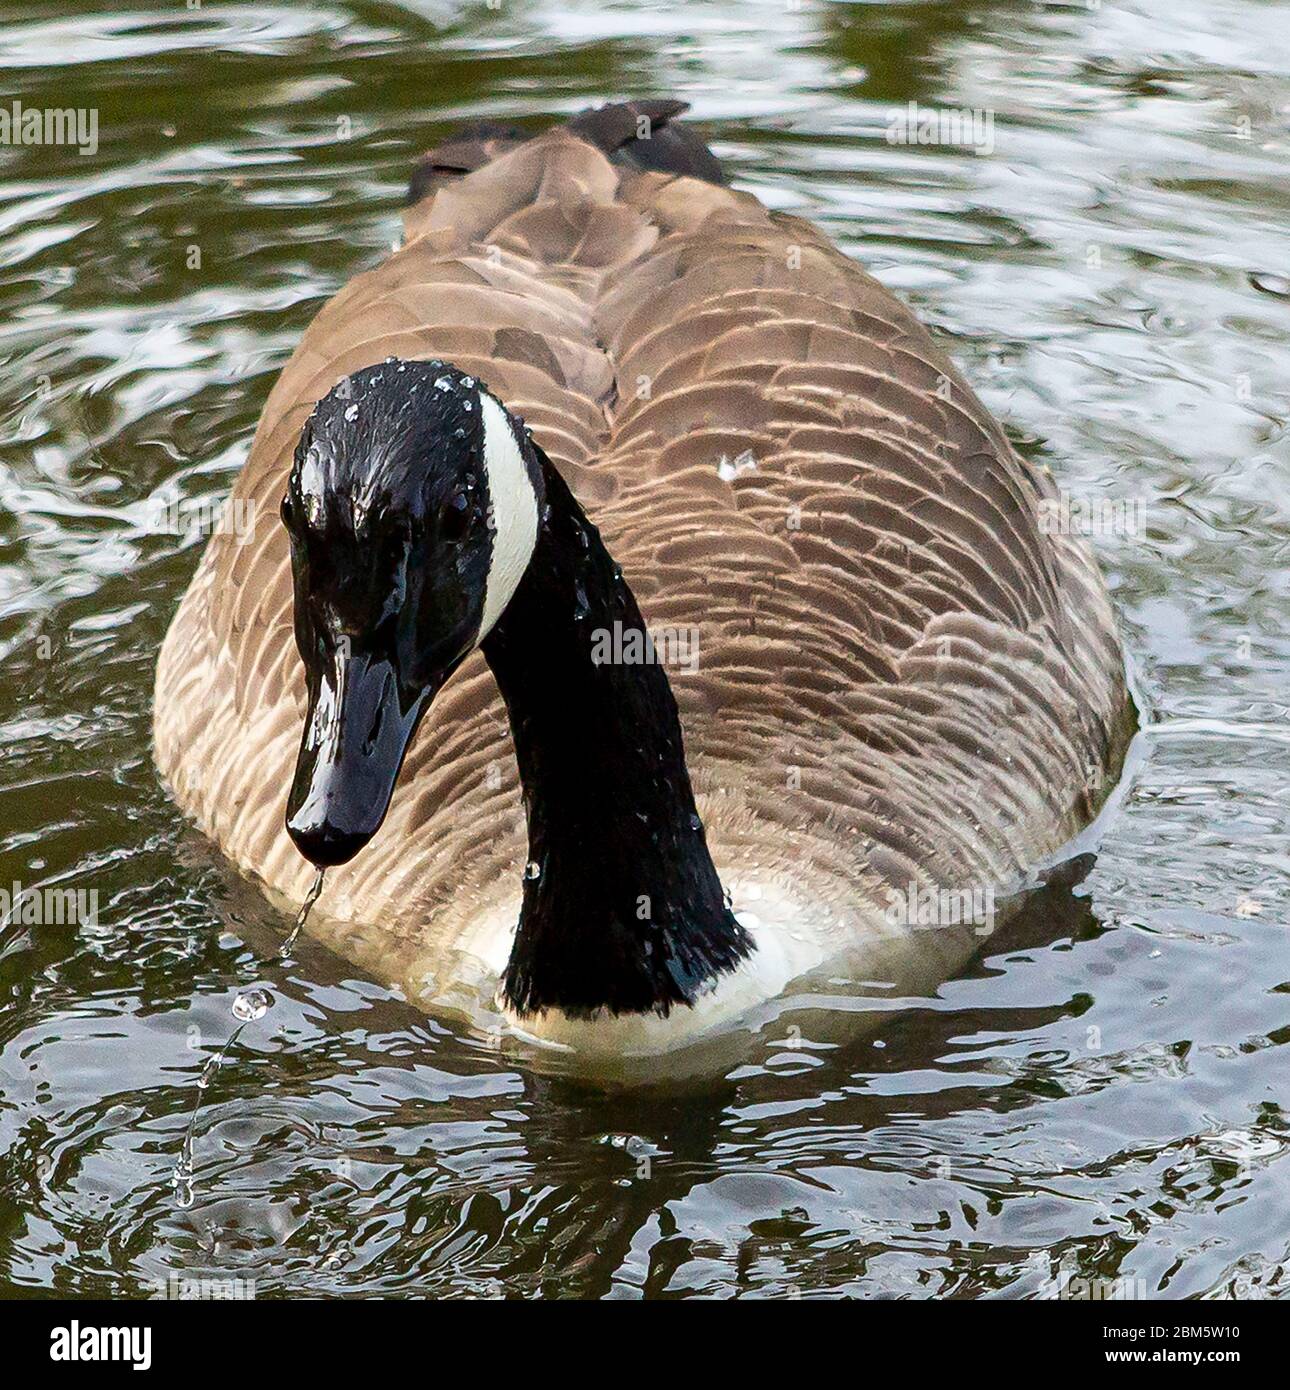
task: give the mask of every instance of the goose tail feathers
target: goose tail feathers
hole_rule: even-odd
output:
[[[721,164],[691,127],[674,120],[689,108],[689,103],[671,99],[611,103],[582,112],[565,123],[565,128],[598,149],[614,162],[638,170],[692,177],[721,186],[727,181]],[[516,126],[486,121],[459,126],[420,159],[410,180],[406,203],[413,205],[455,179],[480,168],[524,142],[532,134]]]

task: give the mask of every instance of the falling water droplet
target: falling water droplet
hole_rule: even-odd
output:
[[[273,998],[269,991],[262,988],[257,988],[237,994],[231,1007],[233,1017],[243,1023],[253,1021],[263,1017],[273,1006]]]
[[[268,991],[257,989],[238,994],[230,1010],[240,1020],[222,1047],[207,1059],[196,1083],[198,1097],[188,1121],[181,1146],[180,1155],[172,1172],[171,1182],[178,1206],[185,1208],[192,1206],[195,1191],[193,1153],[194,1137],[205,1096],[250,1018],[262,1017],[272,1005],[272,998]],[[240,1004],[247,1013],[245,1018],[239,1010]],[[249,1006],[242,1003],[248,999],[253,1001]]]

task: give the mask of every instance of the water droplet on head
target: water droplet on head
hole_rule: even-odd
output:
[[[352,404],[344,411],[344,420],[351,422],[356,420],[359,414],[359,408],[357,404]]]

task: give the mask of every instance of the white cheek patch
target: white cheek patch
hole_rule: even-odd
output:
[[[483,456],[493,521],[492,552],[486,587],[484,607],[477,641],[482,641],[492,629],[515,592],[535,549],[539,524],[537,498],[508,416],[493,398],[483,391],[479,393],[483,439]]]

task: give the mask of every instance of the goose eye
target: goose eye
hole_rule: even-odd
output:
[[[283,496],[280,506],[280,517],[283,525],[290,529],[295,518],[295,511],[289,493]]]
[[[471,519],[469,498],[465,493],[459,492],[453,494],[441,509],[439,530],[443,539],[452,542],[463,540],[469,529]]]

